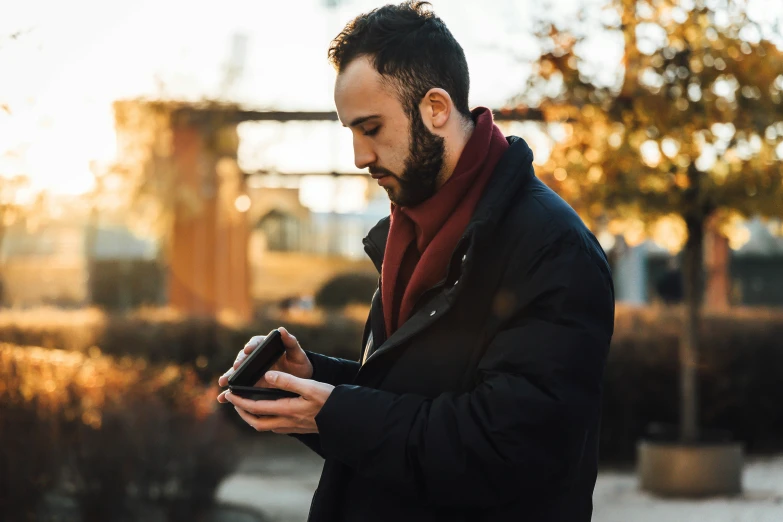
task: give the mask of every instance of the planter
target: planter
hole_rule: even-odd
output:
[[[641,489],[660,496],[681,497],[702,497],[740,494],[742,490],[743,447],[741,443],[733,442],[707,442],[688,444],[679,442],[654,440],[643,440],[637,444],[637,471]]]

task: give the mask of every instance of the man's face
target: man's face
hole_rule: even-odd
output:
[[[435,193],[443,165],[445,149],[443,138],[430,132],[424,123],[418,110],[410,119],[398,97],[389,84],[384,82],[367,57],[361,57],[352,61],[337,77],[334,94],[337,111],[341,122],[352,130],[356,168],[368,168],[372,176],[387,192],[391,201],[398,206],[413,207],[426,200]]]

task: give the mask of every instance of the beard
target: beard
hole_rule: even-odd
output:
[[[396,192],[390,187],[386,189],[391,202],[398,206],[412,208],[432,197],[437,189],[437,182],[443,168],[445,153],[444,138],[433,134],[424,124],[417,109],[411,116],[409,156],[405,159],[403,175],[398,175],[380,167],[370,168],[370,173],[382,173],[393,177],[397,180],[399,188]]]

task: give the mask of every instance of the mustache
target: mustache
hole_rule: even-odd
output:
[[[372,166],[368,168],[371,175],[382,175],[391,176],[398,179],[400,178],[397,175],[390,171],[382,167],[376,166]]]

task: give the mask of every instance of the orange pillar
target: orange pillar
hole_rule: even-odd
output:
[[[186,313],[244,322],[251,318],[251,311],[248,250],[249,229],[245,214],[237,209],[234,203],[237,197],[244,193],[243,177],[236,164],[236,152],[235,139],[227,142],[234,143],[233,150],[220,150],[221,135],[235,134],[235,127],[219,128],[203,123],[174,122],[172,130],[173,150],[173,166],[178,183],[182,188],[181,197],[176,206],[169,249],[168,295],[171,306]]]
[[[730,306],[731,285],[730,270],[730,249],[728,241],[712,223],[707,228],[705,236],[704,254],[705,272],[705,283],[704,306],[712,310],[727,310]]]

